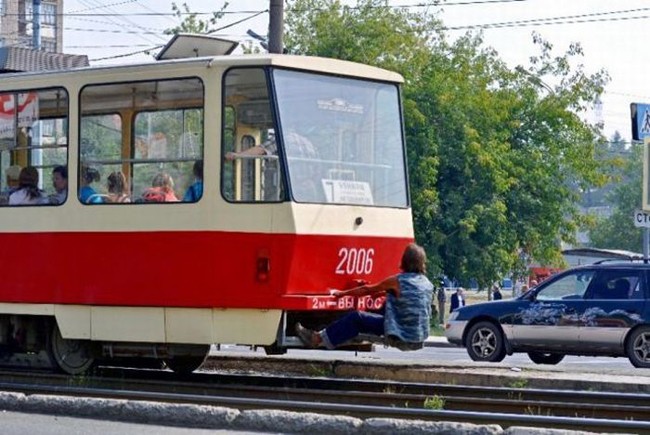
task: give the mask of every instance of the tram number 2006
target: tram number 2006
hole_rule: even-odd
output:
[[[361,274],[371,274],[373,267],[373,258],[376,251],[372,248],[350,248],[342,247],[338,253],[339,261],[335,271],[336,274],[344,275]]]

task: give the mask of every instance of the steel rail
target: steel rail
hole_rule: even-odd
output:
[[[114,390],[103,388],[88,388],[64,386],[48,386],[28,384],[5,383],[0,383],[0,390],[18,391],[28,394],[53,394],[71,396],[97,397],[130,400],[142,400],[175,403],[194,404],[233,407],[240,409],[274,409],[290,411],[345,415],[361,418],[389,418],[431,421],[447,421],[480,424],[498,424],[506,427],[515,425],[522,426],[567,429],[576,429],[601,432],[619,432],[623,430],[650,432],[650,421],[541,416],[486,412],[450,411],[332,403],[326,403],[299,401],[200,395],[194,394],[123,390]]]
[[[318,403],[317,409],[309,408],[313,413],[333,405],[344,406],[335,410],[348,413],[345,409],[356,406],[384,409],[404,410],[411,407],[409,412],[417,411],[414,406],[425,412],[424,402],[438,386],[425,384],[412,384],[365,381],[343,381],[336,379],[286,378],[264,376],[218,375],[197,374],[187,377],[188,382],[178,382],[177,376],[169,372],[157,371],[103,369],[104,374],[112,373],[112,378],[84,378],[78,381],[85,383],[86,387],[70,387],[70,382],[76,382],[76,378],[22,372],[0,372],[0,377],[16,379],[27,377],[32,383],[57,382],[61,385],[29,385],[25,383],[7,382],[0,384],[0,389],[33,393],[41,388],[61,394],[122,398],[123,392],[116,393],[116,389],[123,389],[126,383],[129,387],[128,397],[143,400],[181,401],[195,403],[195,397],[200,397],[201,403],[228,405],[227,401],[233,399],[248,401],[264,400],[284,404],[280,409],[291,409],[292,403]],[[493,418],[485,415],[497,415],[504,421],[503,415],[520,422],[531,417],[543,416],[545,424],[554,424],[547,418],[566,418],[580,416],[580,421],[584,421],[586,416],[607,425],[606,419],[619,422],[633,419],[638,420],[635,424],[650,425],[646,420],[650,410],[647,406],[620,405],[620,397],[625,397],[628,403],[637,403],[648,395],[630,394],[605,394],[612,399],[618,395],[619,404],[599,403],[597,399],[604,394],[591,392],[585,395],[597,401],[576,403],[575,391],[572,402],[559,402],[522,400],[518,392],[506,400],[489,397],[488,393],[495,389],[482,387],[444,386],[456,388],[456,396],[443,395],[445,410],[437,417],[452,418],[456,421],[467,421],[453,416],[460,415],[477,420],[479,415],[486,422],[493,422]],[[468,388],[485,393],[481,398],[459,395],[457,391],[467,392]],[[397,390],[425,390],[425,394],[393,392]],[[169,389],[175,390],[178,398],[169,399]],[[580,427],[568,422],[559,428]],[[554,394],[558,391],[535,390],[539,393]],[[300,388],[305,385],[319,386],[324,388]],[[103,384],[109,385],[113,388],[97,388]],[[618,425],[619,430],[629,428],[626,422],[625,427]],[[135,388],[148,391],[131,391]],[[347,391],[340,390],[345,386]],[[510,424],[506,421],[499,424]]]

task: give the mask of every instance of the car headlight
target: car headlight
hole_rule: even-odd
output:
[[[458,311],[453,311],[448,318],[448,321],[455,321],[458,316]]]

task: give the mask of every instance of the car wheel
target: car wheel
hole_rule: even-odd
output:
[[[499,362],[503,360],[506,354],[504,339],[503,335],[498,326],[491,322],[484,321],[476,324],[469,331],[466,342],[466,347],[469,355],[472,360],[476,361],[495,362]]]
[[[650,368],[650,327],[646,326],[642,326],[634,330],[629,337],[626,344],[626,353],[630,361],[635,367],[644,368]]]
[[[528,355],[531,360],[532,361],[537,364],[555,365],[562,361],[565,356],[564,354],[555,353],[535,352],[529,352]]]

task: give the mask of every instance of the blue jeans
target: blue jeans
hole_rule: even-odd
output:
[[[384,334],[384,318],[382,315],[360,311],[356,311],[347,314],[331,324],[321,332],[322,339],[327,348],[333,349],[346,342],[354,338],[361,333],[371,334],[380,336]]]

